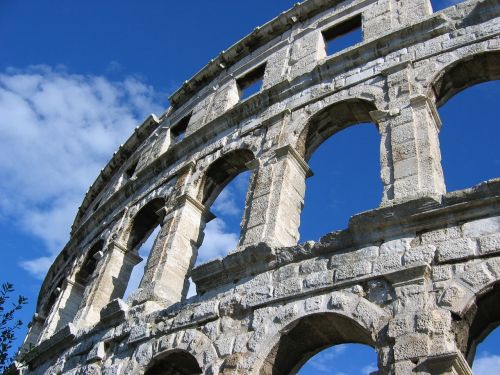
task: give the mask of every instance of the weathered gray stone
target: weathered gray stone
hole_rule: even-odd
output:
[[[255,31],[214,59],[170,97],[172,107],[159,118],[151,114],[115,154],[85,196],[72,227],[71,237],[45,279],[25,347],[37,346],[24,357],[23,375],[60,374],[151,374],[157,364],[164,373],[188,367],[204,374],[285,374],[294,371],[302,358],[332,343],[359,342],[374,344],[378,352],[379,374],[472,373],[460,352],[473,353],[482,332],[473,332],[476,317],[490,317],[480,299],[486,293],[496,293],[500,277],[500,179],[494,179],[465,190],[445,193],[439,142],[440,119],[436,109],[461,90],[476,83],[500,78],[499,7],[494,0],[468,0],[433,15],[429,0],[331,2],[327,0],[306,0]],[[307,162],[324,140],[346,127],[363,122],[374,122],[380,134],[380,171],[384,191],[380,207],[354,216],[346,229],[323,235],[319,240],[297,245],[307,177],[312,174]],[[209,208],[228,181],[247,169],[251,172],[238,246],[228,255],[193,268],[206,224],[214,217]],[[160,226],[139,289],[126,301],[122,300],[133,268],[140,260],[137,250],[155,226]],[[331,35],[361,26],[364,41],[328,56],[325,47]],[[263,79],[261,91],[241,101],[240,90],[259,77]],[[198,295],[187,298],[190,276],[196,284]]]

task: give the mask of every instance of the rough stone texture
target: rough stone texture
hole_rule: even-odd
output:
[[[435,109],[459,91],[478,82],[500,78],[500,3],[495,0],[470,0],[433,14],[429,0],[357,0],[347,1],[307,0],[271,21],[219,55],[170,97],[171,106],[159,119],[152,114],[119,149],[86,194],[72,227],[71,239],[51,267],[41,289],[35,317],[25,342],[26,349],[24,374],[284,374],[292,372],[318,349],[345,342],[370,344],[378,353],[379,374],[469,374],[476,346],[494,322],[500,321],[498,307],[500,272],[500,180],[495,179],[466,190],[446,193],[442,171],[438,133],[442,125]],[[380,131],[381,178],[385,189],[379,208],[352,217],[346,230],[325,234],[320,240],[297,244],[306,179],[311,173],[306,161],[323,141],[349,125],[372,121]],[[252,171],[238,248],[229,255],[193,268],[206,223],[214,217],[208,209],[227,182],[246,169]],[[324,36],[342,23],[360,15],[364,37],[362,42],[327,57]],[[122,299],[133,266],[140,261],[136,250],[157,224],[161,226],[139,288],[126,302]],[[240,101],[240,85],[265,65],[261,92]],[[197,283],[198,296],[186,298],[189,276]]]

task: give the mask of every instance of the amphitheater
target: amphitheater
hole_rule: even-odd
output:
[[[306,0],[271,20],[217,56],[169,97],[170,107],[161,117],[149,116],[114,154],[83,199],[71,230],[71,238],[52,265],[44,281],[26,341],[23,374],[293,374],[316,352],[339,343],[361,343],[374,347],[378,356],[378,374],[470,374],[476,346],[500,322],[500,178],[464,190],[447,193],[443,178],[438,135],[442,124],[436,109],[461,90],[480,82],[500,79],[500,2],[496,0],[469,0],[433,13],[430,0]],[[311,174],[308,160],[322,142],[348,126],[368,122],[374,123],[380,133],[380,162],[383,193],[379,207],[353,216],[345,230],[328,233],[316,241],[297,244],[306,180]],[[224,258],[194,266],[206,223],[215,217],[209,208],[228,182],[247,169],[251,172],[238,247]],[[158,224],[161,230],[155,239],[139,288],[123,300],[133,267],[141,260],[137,250]],[[362,41],[329,55],[325,46],[336,37],[357,29],[362,30]],[[246,88],[261,81],[260,91],[244,98]],[[186,298],[190,277],[196,285],[197,296]]]

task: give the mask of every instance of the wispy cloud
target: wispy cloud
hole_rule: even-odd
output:
[[[500,367],[500,355],[491,355],[487,354],[481,357],[476,358],[473,364],[473,373],[476,375],[489,375],[497,373],[497,372]]]
[[[198,252],[197,264],[219,257],[224,257],[227,253],[236,248],[239,239],[237,233],[226,232],[226,223],[221,219],[217,218],[207,223],[205,230],[205,235],[203,243]]]
[[[234,178],[234,180],[223,189],[213,204],[211,209],[218,215],[225,216],[241,216],[244,208],[239,202],[244,201],[250,176],[250,172],[247,171],[240,174]]]
[[[115,150],[129,135],[134,127],[151,112],[161,113],[163,109],[158,103],[158,97],[153,88],[135,77],[130,77],[118,82],[112,81],[100,76],[71,74],[61,67],[34,66],[23,70],[9,69],[0,74],[0,177],[0,219],[12,221],[25,231],[38,237],[46,244],[46,255],[37,259],[26,259],[21,265],[35,276],[42,277],[54,256],[61,250],[68,238],[70,226],[85,192]]]
[[[240,213],[241,209],[237,205],[235,199],[234,194],[231,189],[224,189],[220,194],[212,206],[213,211],[219,214],[226,215],[236,215]]]

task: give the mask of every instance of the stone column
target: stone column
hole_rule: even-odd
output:
[[[438,135],[441,123],[434,105],[426,96],[411,93],[413,89],[407,68],[390,75],[388,79],[390,102],[388,111],[371,111],[372,119],[378,124],[381,137],[381,157],[382,177],[384,188],[383,206],[423,197],[436,197],[446,192],[441,165],[441,158]]]
[[[134,303],[141,303],[147,301],[161,301],[163,307],[180,301],[186,296],[189,287],[188,274],[193,265],[197,255],[198,247],[202,244],[204,225],[214,217],[202,204],[188,194],[180,196],[175,207],[165,214],[160,231],[156,239],[148,259],[144,275],[138,290],[133,296]]]
[[[44,330],[43,337],[44,339],[49,337],[65,326],[67,324],[73,321],[77,313],[81,303],[84,291],[84,286],[68,278],[64,284],[55,304],[47,324]]]
[[[292,246],[296,244],[299,238],[300,215],[303,207],[305,191],[305,179],[313,174],[307,164],[291,146],[287,145],[276,150],[272,156],[266,160],[251,162],[249,167],[254,170],[250,183],[250,190],[247,195],[246,204],[242,225],[242,233],[240,241],[240,247],[263,242],[278,246]]]
[[[123,297],[127,287],[133,267],[138,264],[142,260],[137,254],[128,251],[124,245],[114,240],[108,245],[99,274],[90,284],[88,293],[84,296],[79,313],[79,325],[93,325],[100,320],[100,312],[108,303],[114,299]]]
[[[21,347],[21,352],[23,353],[28,351],[32,349],[40,340],[42,332],[46,319],[42,317],[37,313],[35,313],[30,324],[28,333]]]
[[[452,317],[449,311],[437,307],[434,294],[429,292],[432,288],[430,277],[430,268],[426,265],[419,265],[387,276],[393,286],[395,294],[394,309],[394,317],[389,323],[387,334],[393,343],[392,348],[392,370],[386,372],[398,375],[417,373],[422,373],[435,375],[442,374],[473,374],[456,345],[452,324]]]

